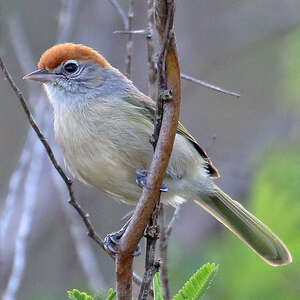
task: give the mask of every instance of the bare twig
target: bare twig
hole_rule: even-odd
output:
[[[88,280],[90,287],[93,291],[99,291],[99,288],[106,288],[105,279],[101,272],[100,273],[97,267],[97,261],[95,255],[92,250],[88,241],[83,227],[80,221],[71,209],[67,205],[65,199],[64,185],[62,181],[57,179],[57,173],[54,168],[51,168],[51,172],[53,180],[61,197],[61,201],[64,213],[65,213],[69,221],[70,225],[70,232],[75,245],[78,257],[85,274]]]
[[[148,92],[149,96],[153,99],[157,99],[157,90],[156,86],[157,80],[157,67],[155,59],[155,50],[153,38],[154,18],[154,4],[153,0],[147,0],[147,15],[148,25],[146,38],[147,40],[147,52],[148,74]]]
[[[124,28],[124,30],[118,31],[113,32],[116,33],[124,33],[128,34],[126,46],[125,68],[125,74],[129,79],[131,78],[132,68],[132,63],[133,41],[133,34],[136,33],[132,29],[133,20],[134,16],[134,12],[133,8],[134,0],[129,0],[129,5],[127,17],[125,12],[118,2],[117,0],[109,0],[109,1],[115,9],[116,9],[122,20]]]
[[[170,221],[166,230],[166,237],[168,240],[172,232],[173,227],[175,222],[178,217],[181,210],[182,206],[180,203],[179,205],[177,205],[173,214],[171,221]]]
[[[123,24],[124,28],[127,29],[128,27],[128,19],[125,12],[124,11],[120,5],[117,0],[108,0],[117,11],[118,13],[121,17]]]
[[[161,205],[160,214],[160,226],[161,230],[160,235],[160,241],[159,245],[160,251],[160,256],[161,270],[160,274],[161,276],[162,286],[163,296],[164,300],[170,300],[170,290],[169,286],[168,267],[168,241],[166,229],[165,224],[164,207],[165,206]]]
[[[202,86],[216,91],[221,93],[234,96],[239,98],[241,95],[238,93],[224,89],[222,88],[209,83],[198,79],[185,74],[181,73],[181,78],[182,78],[189,81],[193,82]]]
[[[163,111],[163,119],[159,137],[147,179],[147,183],[136,207],[135,212],[127,229],[120,241],[120,253],[117,257],[116,265],[117,279],[117,286],[118,296],[120,300],[131,300],[132,296],[132,272],[133,254],[139,242],[150,219],[152,213],[156,205],[159,201],[160,189],[171,153],[178,123],[180,102],[180,75],[173,29],[174,3],[165,0],[158,2],[164,4],[162,8],[159,4],[157,9],[163,9],[160,13],[164,16],[165,24],[159,23],[158,26],[163,26],[159,30],[167,36],[163,49],[162,62],[159,69],[160,78],[163,78],[160,82],[160,89],[171,89],[174,95],[173,100],[164,104]]]
[[[147,300],[150,290],[150,288],[154,274],[159,270],[159,263],[155,261],[155,253],[157,240],[159,236],[159,226],[157,221],[159,212],[160,205],[157,205],[154,211],[150,220],[145,234],[146,240],[146,246],[145,265],[145,269],[143,281],[141,286],[139,295],[138,300]]]
[[[74,197],[72,189],[72,183],[66,175],[56,160],[52,150],[47,141],[45,137],[40,130],[33,118],[26,103],[24,96],[16,85],[6,67],[3,61],[2,57],[0,57],[0,67],[5,77],[8,81],[11,87],[15,93],[19,100],[24,110],[29,122],[31,126],[34,130],[45,148],[52,163],[62,178],[65,182],[68,188],[70,197],[71,199]]]
[[[133,34],[131,33],[129,33],[127,39],[126,48],[127,52],[125,62],[125,74],[129,79],[131,78],[132,68],[132,64],[133,44]],[[134,0],[129,0],[128,19],[127,17],[128,22],[127,23],[127,27],[124,29],[128,31],[128,32],[132,31],[132,27],[134,14],[133,5]]]
[[[142,29],[140,30],[119,30],[112,32],[115,34],[126,34],[133,35],[131,34],[142,35],[148,35],[149,33],[146,29]]]

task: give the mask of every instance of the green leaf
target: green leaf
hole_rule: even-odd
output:
[[[108,292],[106,298],[106,300],[112,300],[116,298],[117,292],[111,288],[108,290]]]
[[[83,292],[78,291],[80,290],[74,289],[72,291],[68,291],[68,295],[71,300],[94,300],[92,296],[90,296]]]
[[[211,264],[209,263],[204,265],[195,273],[192,276],[185,284],[181,290],[174,296],[173,300],[196,300],[200,298],[206,291],[209,287],[212,282],[215,275],[218,269],[218,265],[217,267],[214,263]]]
[[[153,288],[154,296],[154,300],[164,300],[163,297],[162,290],[162,286],[160,278],[160,273],[158,272],[156,272],[153,279]]]

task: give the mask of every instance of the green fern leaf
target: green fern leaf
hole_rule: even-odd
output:
[[[107,295],[106,300],[114,300],[116,298],[117,292],[111,288],[108,290],[108,291]]]
[[[154,300],[164,300],[163,297],[162,290],[162,286],[160,278],[160,273],[158,272],[156,272],[153,279],[153,288],[154,296]]]
[[[71,290],[73,291],[68,291],[68,295],[71,300],[93,300],[93,297],[88,295],[87,294],[76,289]]]
[[[195,273],[192,276],[185,284],[182,289],[178,291],[178,293],[174,296],[173,300],[196,300],[200,298],[206,291],[209,287],[212,282],[215,275],[218,269],[218,265],[217,267],[214,263],[211,264],[209,263],[204,265]]]

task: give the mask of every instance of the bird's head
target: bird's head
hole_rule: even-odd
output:
[[[25,76],[24,79],[38,81],[44,84],[50,100],[54,104],[58,101],[62,101],[66,102],[66,99],[72,99],[73,103],[77,99],[89,99],[108,95],[113,91],[119,90],[124,84],[128,84],[128,80],[116,69],[112,67],[108,61],[100,54],[92,48],[79,44],[67,43],[56,45],[50,48],[43,53],[39,61],[37,70]]]

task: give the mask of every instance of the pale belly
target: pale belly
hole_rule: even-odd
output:
[[[76,151],[69,152],[67,148],[63,150],[66,164],[73,176],[84,182],[92,185],[96,187],[115,198],[123,202],[128,202],[135,204],[139,199],[141,192],[141,188],[136,183],[136,170],[141,169],[148,169],[152,158],[152,153],[143,153],[141,161],[136,154],[136,159],[132,160],[126,155],[115,149],[113,149],[100,143],[94,150],[89,147],[80,146]]]
[[[105,120],[106,124],[107,132],[101,131],[102,124],[96,124],[97,131],[85,127],[86,124],[81,124],[70,118],[68,121],[64,115],[63,124],[56,118],[55,130],[57,140],[63,152],[66,164],[73,176],[84,182],[92,185],[96,187],[110,195],[114,198],[130,204],[135,204],[138,200],[141,194],[142,190],[136,183],[136,170],[141,169],[149,169],[153,154],[153,148],[149,141],[154,127],[150,127],[145,124],[128,124],[128,122],[121,123],[122,120],[118,120],[118,123],[112,122],[109,127],[107,124],[111,119]],[[190,143],[181,135],[177,135],[175,141],[172,154],[169,163],[164,182],[168,185],[169,189],[167,193],[163,193],[163,201],[171,203],[179,202],[173,197],[190,198],[189,192],[193,189],[189,182],[205,182],[207,175],[202,165],[204,161]],[[186,186],[190,186],[187,190]]]

